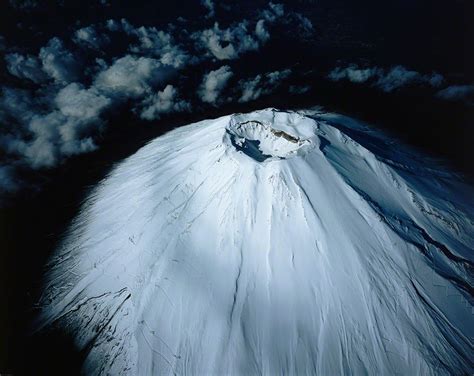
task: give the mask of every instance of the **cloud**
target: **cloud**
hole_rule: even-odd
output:
[[[92,26],[85,27],[77,30],[74,34],[73,40],[78,44],[89,47],[95,49],[99,49],[103,46],[109,42],[109,38],[105,35],[99,35],[96,29]]]
[[[267,8],[259,12],[259,17],[268,23],[274,23],[279,22],[284,25],[286,29],[290,28],[296,35],[300,40],[302,36],[303,37],[309,37],[313,36],[314,32],[314,28],[312,23],[309,18],[300,13],[292,11],[287,12],[282,4],[270,2]]]
[[[98,93],[95,88],[86,89],[80,84],[72,83],[60,90],[49,104],[48,110],[46,110],[47,102],[45,98],[42,103],[34,103],[28,92],[11,89],[3,90],[0,102],[2,111],[10,111],[9,115],[20,128],[3,134],[0,140],[1,146],[7,153],[22,157],[27,164],[34,168],[54,167],[69,156],[89,152],[97,148],[92,138],[99,133],[103,124],[100,115],[111,103],[109,99]],[[6,118],[2,112],[2,121]]]
[[[314,27],[311,21],[305,16],[299,13],[293,12],[292,12],[290,16],[292,17],[288,17],[288,23],[292,23],[296,28],[299,36],[308,38],[313,36],[314,32]]]
[[[284,16],[285,12],[284,10],[284,6],[282,4],[274,3],[270,2],[267,9],[265,9],[261,12],[261,16],[266,20],[270,22],[274,22],[275,21],[279,18]]]
[[[24,11],[28,11],[32,10],[37,7],[38,7],[39,3],[37,0],[9,0],[10,5],[14,8],[20,10]]]
[[[80,65],[77,58],[70,52],[64,48],[63,43],[57,38],[53,38],[49,40],[48,44],[40,49],[39,57],[29,55],[25,56],[15,53],[10,53],[5,56],[8,71],[13,75],[19,78],[31,80],[36,83],[41,83],[47,80],[48,76],[52,78],[59,83],[65,84],[79,79],[80,73]]]
[[[5,59],[9,73],[21,79],[27,79],[32,81],[36,83],[41,83],[48,79],[47,74],[43,70],[41,61],[37,57],[33,56],[23,56],[17,53],[6,54]]]
[[[190,111],[191,107],[190,103],[179,98],[177,89],[171,85],[167,85],[163,90],[146,98],[143,102],[143,108],[140,114],[140,118],[147,120],[154,120],[159,119],[162,114],[173,112],[177,112]]]
[[[201,4],[207,9],[208,13],[206,17],[209,18],[211,18],[215,16],[215,6],[212,0],[201,0]]]
[[[233,44],[228,41],[230,40],[224,40],[222,36],[220,36],[224,34],[220,30],[218,24],[216,23],[213,29],[204,30],[199,36],[199,39],[203,46],[207,47],[214,57],[215,57],[219,60],[234,59],[239,55],[235,49]],[[222,41],[229,43],[224,46],[222,45]]]
[[[268,31],[266,30],[265,25],[265,20],[262,19],[258,21],[257,22],[255,29],[255,33],[259,40],[260,40],[263,42],[265,42],[270,39],[270,35]]]
[[[242,95],[239,99],[239,102],[247,102],[259,98],[262,94],[262,90],[263,90],[261,86],[262,82],[262,76],[258,74],[255,78],[247,80],[243,80],[238,83],[242,91]]]
[[[469,105],[474,105],[474,85],[453,85],[441,90],[437,93],[437,97],[445,100],[454,101],[458,101],[463,102]]]
[[[193,34],[194,38],[198,41],[198,45],[208,50],[213,56],[219,60],[224,60],[235,59],[243,52],[252,50],[256,50],[260,47],[258,41],[250,35],[247,29],[247,22],[242,22],[234,26],[227,29],[220,29],[219,25],[216,21],[212,29],[207,29]]]
[[[289,88],[289,92],[290,94],[299,95],[304,94],[311,90],[311,86],[309,85],[298,86],[296,85],[291,85]]]
[[[121,30],[122,30],[122,28],[121,24],[116,21],[117,20],[110,19],[105,22],[106,28],[108,30],[113,32],[117,32]]]
[[[390,92],[408,85],[415,84],[426,84],[433,87],[438,87],[442,84],[444,80],[442,76],[436,73],[429,75],[423,75],[415,71],[411,71],[402,66],[395,66],[385,74],[381,74],[375,84],[377,87],[386,92]]]
[[[127,55],[115,60],[110,66],[103,61],[99,61],[100,72],[89,70],[87,74],[93,74],[92,85],[88,88],[77,82],[69,82],[79,77],[78,66],[73,54],[66,50],[59,39],[53,38],[40,50],[39,57],[10,54],[6,56],[7,67],[17,77],[39,83],[47,83],[33,92],[19,89],[3,88],[0,98],[0,119],[3,129],[0,139],[0,145],[6,157],[11,161],[18,161],[23,165],[34,169],[49,168],[56,166],[71,156],[92,151],[97,148],[95,140],[105,127],[104,112],[113,105],[122,104],[127,99],[141,99],[142,117],[148,119],[155,119],[165,113],[188,110],[191,105],[178,97],[176,88],[170,85],[166,86],[163,90],[153,94],[156,87],[165,84],[172,76],[174,69],[156,59]],[[48,75],[54,78],[55,82],[47,84]]]
[[[110,67],[98,74],[94,82],[94,86],[108,95],[112,96],[133,97],[139,97],[151,91],[152,87],[158,84],[163,83],[172,75],[172,69],[162,64],[158,60],[144,57],[136,57],[127,55],[115,61]]]
[[[400,65],[387,69],[376,67],[364,68],[360,68],[356,65],[350,65],[344,68],[338,67],[332,70],[328,75],[328,79],[335,81],[347,80],[351,82],[359,84],[366,83],[370,83],[370,85],[388,93],[410,85],[426,85],[437,88],[444,82],[444,77],[437,73],[428,74],[424,75],[416,71],[410,70]]]
[[[197,41],[198,47],[208,50],[212,56],[219,60],[225,60],[236,59],[243,53],[250,51],[256,51],[266,42],[270,39],[270,34],[266,27],[266,23],[271,23],[276,21],[283,13],[283,6],[272,4],[270,9],[262,13],[262,19],[257,20],[254,24],[255,26],[251,27],[252,22],[245,20],[239,23],[234,24],[225,29],[221,29],[217,21],[212,28],[193,33],[192,37]]]
[[[197,47],[207,50],[213,57],[219,60],[229,60],[238,58],[242,53],[259,50],[261,46],[270,39],[270,33],[267,28],[268,25],[275,22],[285,15],[283,5],[270,2],[268,8],[258,13],[258,16],[252,20],[244,20],[238,23],[234,23],[227,28],[221,29],[217,21],[211,28],[195,32],[191,36],[197,43]]]
[[[61,131],[67,119],[61,113],[56,111],[46,115],[35,115],[29,125],[29,129],[33,136],[32,141],[18,141],[16,144],[17,150],[25,156],[33,168],[52,167],[58,164],[59,160],[61,140]],[[68,136],[66,141],[74,141]],[[86,149],[91,151],[91,148]]]
[[[268,81],[271,85],[279,84],[281,80],[288,78],[291,73],[291,70],[289,69],[285,69],[287,70],[277,71],[271,72],[266,74]]]
[[[0,164],[0,192],[4,193],[7,192],[13,192],[19,189],[19,185],[18,180],[15,175],[15,171],[13,167],[9,165]]]
[[[210,72],[205,75],[201,84],[198,90],[198,94],[201,100],[206,103],[215,104],[219,102],[219,97],[222,91],[227,84],[228,80],[233,76],[233,74],[229,66],[225,65],[216,70]]]
[[[354,83],[364,83],[375,76],[379,75],[379,68],[367,68],[363,69],[359,68],[355,65],[351,65],[343,68],[337,67],[330,72],[328,76],[329,80],[335,81],[348,80]]]
[[[147,27],[143,26],[139,27],[134,26],[123,18],[119,23],[113,20],[107,20],[106,27],[109,31],[118,32],[123,32],[133,39],[132,43],[128,46],[128,50],[135,54],[156,58],[163,64],[172,66],[175,68],[181,68],[192,62],[191,58],[183,49],[180,45],[178,45],[171,34],[153,27]]]
[[[103,109],[107,107],[111,104],[111,100],[105,96],[101,95],[95,87],[86,90],[81,84],[76,83],[72,83],[60,90],[55,98],[55,103],[57,107],[64,116],[70,117],[81,118],[84,120],[97,118]]]
[[[272,93],[281,83],[284,79],[288,78],[292,71],[288,69],[287,70],[271,72],[267,73],[263,75],[258,75],[252,79],[244,80],[239,81],[239,87],[241,91],[241,95],[238,101],[242,103],[258,99],[260,96]]]
[[[135,29],[131,34],[136,36],[138,40],[138,44],[130,46],[130,51],[137,53],[147,53],[159,57],[161,63],[172,66],[176,68],[179,68],[185,65],[188,61],[189,57],[179,46],[175,45],[172,36],[168,33],[158,30],[155,27],[147,28],[143,27]]]
[[[72,53],[65,49],[62,42],[57,38],[52,38],[45,47],[41,48],[39,56],[42,62],[44,71],[52,78],[61,83],[67,83],[76,81],[79,77],[80,66],[76,57]]]
[[[31,95],[27,90],[5,87],[1,89],[0,102],[0,120],[4,127],[3,131],[6,130],[8,124],[12,124],[13,122],[24,123],[30,120],[33,115],[34,111],[38,111],[41,105],[38,100],[34,101]]]
[[[296,21],[308,28],[309,23],[302,18],[298,21],[294,12],[286,12],[282,4],[270,3],[262,12],[256,11],[247,19],[240,19],[225,24],[211,23],[203,18],[197,23],[182,18],[175,24],[168,24],[162,29],[146,25],[134,25],[125,19],[107,21],[90,25],[74,26],[68,39],[53,37],[42,46],[4,47],[5,66],[9,73],[23,81],[22,87],[30,89],[2,88],[0,95],[0,121],[2,128],[0,143],[2,156],[9,163],[17,163],[13,170],[2,168],[4,162],[0,163],[1,173],[14,172],[17,168],[48,168],[56,166],[71,156],[96,150],[99,137],[106,128],[108,111],[119,106],[130,109],[139,117],[146,120],[155,120],[169,113],[190,111],[193,94],[197,92],[199,101],[213,105],[228,101],[230,96],[235,96],[243,102],[258,98],[275,90],[290,71],[276,71],[239,81],[237,87],[229,87],[234,74],[228,64],[206,73],[197,87],[182,86],[193,84],[193,80],[180,80],[178,73],[189,76],[191,65],[212,61],[237,59],[249,51],[257,51],[270,40],[275,24],[293,25]],[[200,0],[207,13],[207,18],[214,17],[218,7],[228,9],[212,0]],[[35,0],[10,0],[15,7],[27,9],[40,4]],[[94,6],[99,9],[101,0],[97,0]],[[0,45],[5,45],[4,38],[0,36]],[[39,53],[31,51],[38,48]]]

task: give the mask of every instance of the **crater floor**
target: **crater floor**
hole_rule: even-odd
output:
[[[311,143],[308,139],[301,139],[283,130],[272,127],[273,119],[269,120],[244,120],[243,114],[231,118],[227,130],[233,146],[258,162],[262,162],[270,158],[283,159],[299,154],[305,151]],[[250,115],[249,119],[253,119]]]

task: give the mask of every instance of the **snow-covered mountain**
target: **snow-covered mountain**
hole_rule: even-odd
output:
[[[206,375],[355,374],[386,375],[472,374],[474,355],[473,288],[474,210],[471,187],[462,183],[461,179],[360,122],[341,115],[312,111],[296,113],[268,109],[247,114],[237,114],[184,126],[154,140],[118,166],[91,194],[49,266],[39,327],[62,326],[74,336],[78,347],[88,354],[83,368],[86,374],[128,374],[132,375],[173,374]]]

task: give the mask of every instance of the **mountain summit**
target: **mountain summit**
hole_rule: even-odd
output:
[[[370,127],[348,117],[315,111],[289,112],[267,109],[246,114],[236,114],[181,127],[155,140],[118,165],[93,191],[50,263],[38,327],[62,326],[74,337],[77,347],[87,353],[83,371],[88,374],[183,374],[198,375],[225,374],[247,375],[306,374],[334,375],[339,374],[469,374],[474,368],[472,301],[474,207],[469,195],[470,189],[460,178]]]

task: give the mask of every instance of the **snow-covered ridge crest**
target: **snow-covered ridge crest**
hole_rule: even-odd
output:
[[[84,369],[85,374],[140,375],[163,374],[216,375],[334,374],[407,375],[472,374],[474,369],[472,302],[474,233],[474,204],[468,199],[473,191],[456,176],[356,120],[340,115],[320,112],[302,113],[268,109],[247,114],[231,115],[184,126],[154,140],[118,165],[96,188],[73,223],[66,239],[50,262],[38,326],[44,328],[57,325],[69,331],[86,357]]]

